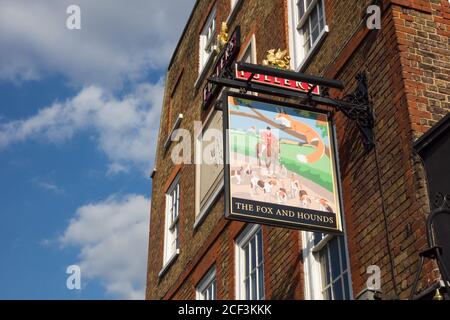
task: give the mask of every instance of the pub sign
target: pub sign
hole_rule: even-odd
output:
[[[329,113],[272,101],[254,96],[228,92],[223,95],[223,103],[225,182],[225,218],[289,228],[334,233],[342,233],[340,188],[336,157],[334,127]]]

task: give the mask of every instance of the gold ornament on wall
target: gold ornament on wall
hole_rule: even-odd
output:
[[[439,289],[436,289],[435,294],[433,298],[433,300],[438,301],[443,301],[444,299],[444,298],[440,292]]]
[[[287,50],[285,50],[281,51],[281,49],[275,50],[277,49],[270,49],[267,52],[266,60],[265,58],[262,63],[264,66],[268,66],[286,70],[290,70],[290,61],[291,59],[287,53]]]
[[[228,27],[226,23],[227,22],[222,22],[221,27],[221,31],[219,35],[218,33],[217,40],[216,51],[219,52],[222,50],[227,43],[229,39],[228,31]]]

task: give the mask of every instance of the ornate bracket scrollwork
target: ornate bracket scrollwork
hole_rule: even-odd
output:
[[[291,99],[296,99],[300,105],[312,107],[321,106],[331,107],[341,112],[355,124],[362,135],[362,141],[367,152],[373,149],[374,145],[374,122],[373,109],[369,97],[367,81],[365,74],[360,74],[356,77],[357,83],[357,87],[355,91],[341,99],[334,99],[330,97],[329,90],[331,88],[341,90],[345,87],[341,81],[311,76],[286,70],[278,70],[274,68],[269,68],[252,64],[242,63],[238,63],[238,65],[230,64],[224,66],[220,73],[214,75],[208,79],[209,82],[220,87],[226,87],[238,89],[242,93],[249,91],[278,96]],[[255,83],[251,80],[257,75],[266,75],[290,81],[296,81],[299,83],[308,83],[310,86],[307,92],[292,91],[288,88],[281,88],[263,83]],[[235,74],[236,71],[235,66],[240,71],[247,72],[251,74],[250,78],[240,79],[236,79]],[[319,85],[320,96],[314,93]],[[286,53],[281,52],[282,55]]]
[[[222,74],[221,77],[227,79],[234,79],[234,72],[235,74],[234,65],[232,64],[227,66],[222,70]]]
[[[370,151],[374,146],[374,132],[373,134],[374,122],[373,109],[369,97],[366,74],[360,73],[356,78],[358,84],[356,89],[353,93],[349,94],[339,101],[338,108],[346,117],[356,122],[356,124],[363,137],[363,141],[366,151]]]
[[[450,209],[450,194],[444,194],[440,192],[439,192],[435,195],[433,203],[435,209]]]

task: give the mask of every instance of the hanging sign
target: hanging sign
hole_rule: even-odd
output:
[[[253,96],[230,92],[224,95],[224,108],[223,119],[224,123],[225,199],[225,214],[228,219],[305,230],[335,233],[342,233],[340,190],[335,148],[334,127],[330,116],[325,112],[303,109]]]

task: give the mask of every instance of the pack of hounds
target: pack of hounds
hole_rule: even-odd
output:
[[[290,199],[296,199],[301,207],[306,208],[310,208],[313,201],[318,205],[321,211],[334,212],[327,200],[322,198],[317,198],[309,194],[302,186],[296,175],[292,174],[289,178],[288,187],[283,181],[283,177],[287,178],[288,172],[284,165],[279,166],[278,174],[268,172],[267,170],[263,171],[252,169],[250,165],[245,166],[247,167],[241,166],[239,169],[231,170],[230,174],[238,186],[242,183],[243,178],[247,177],[250,178],[251,196],[254,197],[263,194],[267,202],[274,199],[280,204],[284,204]]]

